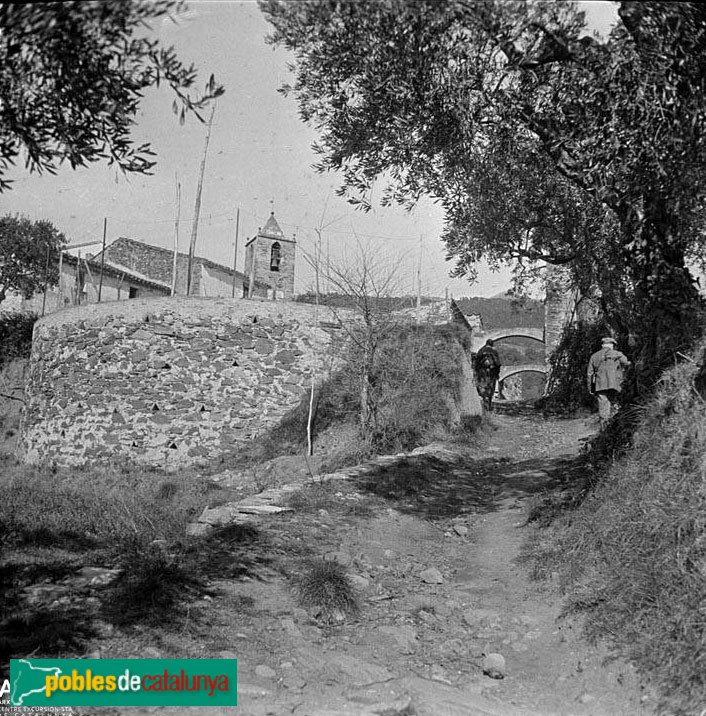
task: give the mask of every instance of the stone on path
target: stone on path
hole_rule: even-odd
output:
[[[273,669],[266,665],[262,664],[256,666],[255,671],[256,675],[261,678],[272,679],[276,678],[276,673]]]
[[[506,665],[504,657],[500,654],[496,653],[492,653],[485,656],[482,667],[483,669],[483,673],[491,678],[498,679],[504,679],[506,672]]]
[[[433,567],[431,567],[421,572],[419,576],[422,581],[429,584],[440,584],[444,582],[443,577],[439,570]]]
[[[364,577],[357,575],[352,575],[348,578],[355,588],[362,590],[366,589],[370,586],[370,581]]]
[[[468,609],[463,612],[463,619],[469,626],[474,627],[482,624],[490,626],[500,623],[500,614],[496,610],[480,608],[476,609]]]
[[[417,647],[417,633],[411,626],[382,626],[377,631],[381,634],[391,637],[399,648],[403,654],[410,654],[414,653]]]
[[[335,654],[328,659],[329,665],[346,675],[354,685],[361,686],[375,683],[388,681],[393,678],[393,674],[386,668],[373,663],[367,662],[350,655],[344,654]]]

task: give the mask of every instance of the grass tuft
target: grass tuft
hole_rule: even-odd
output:
[[[120,563],[122,573],[107,589],[102,602],[102,614],[111,623],[124,627],[136,625],[162,626],[178,621],[183,614],[185,602],[205,586],[200,576],[186,565],[182,564],[182,554],[168,554],[156,545],[144,545],[136,541],[125,547]]]
[[[63,606],[38,609],[27,609],[15,612],[7,618],[2,619],[2,629],[0,633],[0,665],[7,674],[5,667],[9,664],[10,658],[31,655],[37,658],[59,654],[80,654],[84,649],[87,642],[96,635],[92,617],[88,610],[79,606]]]
[[[294,588],[300,604],[306,608],[314,608],[320,610],[319,618],[326,622],[342,622],[346,617],[358,614],[360,609],[355,590],[347,575],[344,567],[339,563],[333,560],[317,560],[308,564],[304,572],[294,579]]]

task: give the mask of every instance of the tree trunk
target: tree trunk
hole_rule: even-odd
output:
[[[361,431],[364,439],[369,442],[372,438],[374,434],[376,426],[376,417],[373,397],[371,393],[371,388],[373,384],[373,364],[375,348],[372,332],[373,326],[366,326],[367,333],[365,343],[363,359],[363,364],[361,372],[361,410],[360,415]]]
[[[636,373],[643,386],[652,384],[662,370],[675,361],[676,353],[689,350],[700,334],[701,314],[703,303],[685,263],[686,242],[680,231],[678,204],[658,195],[650,195],[644,199],[644,215],[638,232],[632,234],[632,239],[625,248],[634,283],[637,326],[635,331],[638,338],[635,354]]]

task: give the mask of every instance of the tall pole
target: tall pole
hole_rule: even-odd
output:
[[[202,188],[205,170],[208,147],[210,140],[213,119],[215,111],[215,102],[214,102],[208,124],[203,156],[200,168],[200,173],[196,196],[194,217],[188,258],[186,296],[190,295],[191,291],[192,275],[192,269],[195,252],[201,201]]]
[[[58,296],[58,308],[63,308],[63,298],[62,283],[63,261],[63,248],[60,248],[59,259],[59,273]]]
[[[236,269],[237,257],[238,245],[239,223],[239,219],[240,211],[238,207],[236,216],[235,237],[235,242],[233,260],[233,269],[232,292],[232,297],[235,298],[236,276]]]
[[[421,266],[422,244],[422,237],[420,234],[419,251],[418,261],[417,276],[417,321],[420,322],[421,296]]]
[[[173,264],[172,269],[171,295],[174,296],[176,293],[177,267],[178,255],[178,249],[180,214],[180,184],[175,173],[176,189],[176,210],[174,236]]]
[[[107,226],[107,217],[104,217],[103,237],[102,244],[101,260],[100,271],[98,294],[97,302],[100,303],[101,301],[102,288],[105,253],[106,244]]]
[[[43,296],[42,305],[42,316],[45,316],[46,296],[48,288],[48,275],[49,269],[50,251],[50,247],[48,242],[47,244],[46,259],[45,263],[44,280]]]
[[[81,252],[79,248],[78,253],[76,269],[76,305],[80,305],[81,301],[82,284],[81,275]]]

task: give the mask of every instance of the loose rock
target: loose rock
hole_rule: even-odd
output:
[[[276,672],[271,668],[266,665],[261,664],[261,665],[256,666],[255,671],[256,675],[261,678],[274,679],[276,676]]]
[[[426,583],[431,584],[440,584],[444,582],[443,577],[439,570],[433,567],[425,570],[419,575],[421,580]]]
[[[504,679],[506,672],[506,666],[505,659],[501,654],[495,653],[487,654],[483,661],[483,673],[491,678],[498,679]]]

